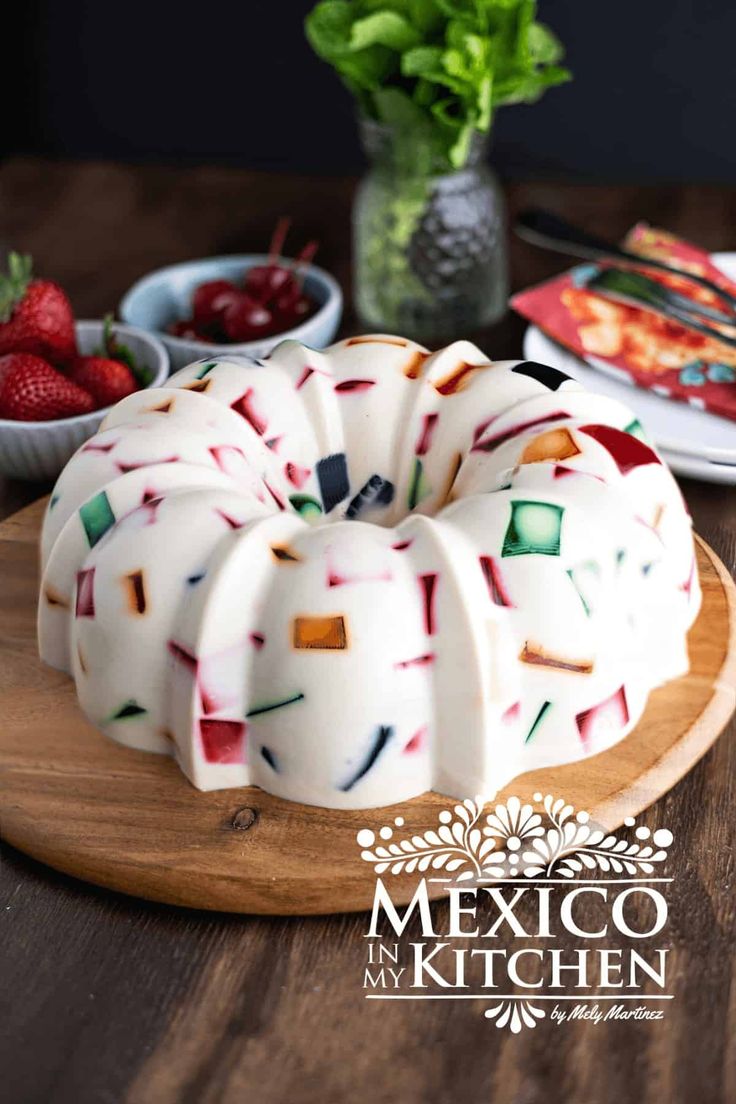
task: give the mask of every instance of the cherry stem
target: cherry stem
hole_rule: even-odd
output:
[[[291,218],[288,216],[281,216],[278,220],[272,236],[269,251],[269,263],[274,264],[276,260],[282,253],[287,234],[291,224]]]
[[[314,257],[319,247],[318,240],[312,240],[304,246],[295,259],[292,269],[292,274],[298,289],[301,292],[306,274],[306,268]]]

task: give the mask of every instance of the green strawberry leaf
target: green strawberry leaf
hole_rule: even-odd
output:
[[[108,312],[103,321],[103,333],[102,346],[94,351],[94,355],[107,358],[121,362],[127,366],[141,387],[146,387],[153,381],[154,373],[147,365],[139,363],[128,346],[118,341],[113,328],[113,314]]]
[[[8,275],[0,274],[0,323],[7,323],[10,319],[16,306],[21,302],[25,295],[32,276],[32,258],[28,255],[23,255],[10,251],[7,262],[8,268]]]

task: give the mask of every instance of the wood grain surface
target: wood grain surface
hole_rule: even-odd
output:
[[[736,905],[734,859],[736,836],[736,743],[734,724],[679,784],[639,819],[651,827],[670,826],[676,835],[668,863],[676,878],[668,890],[671,1002],[663,1022],[572,1023],[557,1027],[548,1020],[517,1037],[495,1030],[471,1002],[366,1002],[362,996],[366,919],[362,914],[294,919],[216,915],[137,901],[60,875],[4,845],[0,870],[0,1095],[14,1104],[277,1104],[343,1103],[459,1104],[478,1101],[502,1104],[719,1104],[736,1100]],[[218,169],[74,165],[28,160],[9,161],[0,170],[0,241],[34,253],[42,271],[65,282],[80,317],[95,317],[116,304],[133,279],[155,266],[177,259],[261,247],[277,215],[289,211],[298,227],[322,240],[321,260],[348,287],[349,206],[354,182],[335,178],[297,178]],[[584,186],[537,182],[510,188],[509,206],[546,205],[598,232],[618,238],[640,217],[694,238],[712,250],[736,248],[736,190],[729,188]],[[736,565],[736,495],[731,488],[681,480],[697,528],[732,573]],[[515,289],[561,270],[565,260],[512,242],[512,279]],[[501,325],[475,339],[495,357],[519,355],[524,325],[511,315]],[[0,484],[0,509],[6,515],[38,497],[45,488]],[[0,626],[0,661],[20,645]],[[447,905],[433,906],[439,924],[446,918]]]
[[[4,837],[9,843],[58,870],[99,885],[156,901],[202,909],[277,915],[327,914],[371,909],[375,886],[374,869],[360,860],[355,836],[364,826],[377,831],[401,814],[410,833],[437,827],[439,813],[453,802],[435,792],[382,810],[329,810],[287,802],[254,787],[200,793],[190,785],[172,759],[118,746],[86,722],[78,707],[72,680],[39,662],[36,643],[37,551],[45,497],[0,525],[0,621],[15,643],[5,659],[0,687],[0,767]],[[668,791],[710,747],[732,715],[736,698],[736,586],[713,552],[698,539],[697,552],[704,604],[688,638],[690,672],[651,695],[643,718],[626,740],[589,760],[525,774],[497,795],[500,802],[514,794],[532,804],[535,792],[561,796],[607,829],[614,830]],[[408,903],[416,889],[417,876],[400,876],[391,893],[395,903]],[[435,882],[430,895],[441,898],[445,888]]]

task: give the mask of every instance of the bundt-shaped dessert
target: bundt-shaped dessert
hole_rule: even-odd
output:
[[[173,754],[193,784],[203,790],[253,784],[287,799],[331,807],[387,806],[432,789],[458,797],[491,794],[523,771],[583,758],[616,744],[637,723],[651,689],[687,671],[686,635],[701,602],[690,522],[676,484],[630,412],[551,367],[529,362],[491,362],[467,341],[431,353],[406,339],[364,335],[319,352],[287,340],[264,363],[230,354],[192,364],[172,377],[164,388],[139,391],[120,402],[66,466],[51,497],[43,531],[39,634],[41,657],[50,665],[73,673],[82,710],[108,736],[131,747]]]

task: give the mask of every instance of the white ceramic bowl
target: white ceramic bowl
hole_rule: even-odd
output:
[[[119,313],[123,321],[153,333],[162,340],[169,352],[173,371],[204,357],[222,357],[230,351],[256,357],[264,357],[280,342],[286,339],[298,340],[313,348],[323,348],[333,340],[341,319],[343,299],[339,285],[329,273],[315,265],[306,265],[304,290],[318,303],[318,310],[299,326],[261,340],[236,344],[222,344],[185,339],[168,334],[165,329],[173,322],[191,317],[191,294],[200,283],[223,278],[240,284],[246,271],[253,266],[268,263],[267,255],[244,254],[209,258],[180,263],[156,270],[135,283],[120,302]]]
[[[32,422],[0,419],[0,472],[9,477],[33,481],[49,480],[55,478],[75,451],[97,431],[109,408],[107,407],[85,414],[56,420]],[[147,367],[154,374],[149,387],[160,387],[169,374],[169,361],[166,349],[154,336],[135,327],[115,322],[113,328],[122,343],[128,346],[138,362]],[[103,321],[76,321],[77,343],[81,354],[89,355],[102,345]]]

